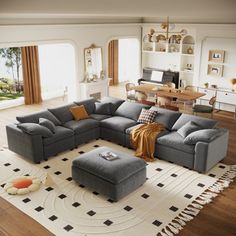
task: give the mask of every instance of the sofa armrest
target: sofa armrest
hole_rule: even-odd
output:
[[[227,154],[229,131],[225,129],[220,129],[221,131],[221,135],[215,139],[208,143],[204,142],[198,142],[195,147],[194,170],[205,173],[209,170],[220,161],[225,158]]]
[[[8,144],[9,150],[10,150],[31,160],[36,163],[40,163],[41,160],[43,160],[43,147],[42,136],[40,135],[30,135],[26,133],[21,130],[15,125],[7,125],[6,127]]]

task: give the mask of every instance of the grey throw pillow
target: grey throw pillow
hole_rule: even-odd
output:
[[[97,114],[107,115],[111,115],[112,113],[112,106],[115,106],[111,103],[102,103],[96,102],[95,105],[95,109],[94,113]]]
[[[47,119],[43,118],[39,118],[39,124],[44,127],[48,128],[52,133],[55,133],[55,127],[54,123]]]
[[[177,134],[178,133],[184,138],[186,137],[191,133],[198,130],[203,129],[200,126],[195,123],[191,121],[188,122],[179,129],[177,130]]]
[[[41,135],[43,137],[48,138],[53,136],[53,134],[49,129],[38,124],[32,123],[21,123],[23,124],[19,124],[16,126],[24,132],[31,135]]]
[[[217,129],[203,129],[191,133],[184,139],[184,143],[187,144],[191,144],[193,145],[200,141],[203,142],[209,142],[211,141],[220,135],[222,133]]]

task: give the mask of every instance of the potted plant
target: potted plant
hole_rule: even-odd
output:
[[[208,88],[209,84],[207,81],[206,83],[204,83],[205,88]]]

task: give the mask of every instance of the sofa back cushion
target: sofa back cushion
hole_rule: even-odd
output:
[[[166,129],[171,130],[171,129],[174,124],[178,119],[181,115],[182,114],[178,112],[165,109],[156,107],[155,108],[154,106],[149,109],[152,110],[157,111],[157,113],[156,117],[154,121],[163,125]]]
[[[176,122],[172,128],[172,130],[177,130],[179,129],[187,123],[187,122],[192,121],[203,128],[204,129],[210,129],[215,127],[217,123],[217,121],[210,119],[199,117],[191,115],[186,114],[182,114]]]
[[[111,111],[113,115],[117,109],[125,100],[117,98],[111,97],[104,97],[101,99],[101,103],[110,103],[114,105],[112,106],[111,107],[112,110]]]
[[[131,102],[125,101],[125,102],[121,104],[115,112],[115,116],[120,116],[132,119],[133,120],[137,121],[141,112],[142,108],[150,109],[148,108],[151,107],[143,104],[142,104]]]
[[[27,115],[23,116],[18,116],[16,117],[17,121],[19,121],[21,123],[39,123],[39,118],[44,118],[50,120],[52,122],[56,125],[60,125],[61,123],[50,111],[46,110],[44,111],[43,111]]]
[[[53,115],[57,117],[59,121],[63,124],[71,120],[73,120],[73,116],[71,112],[70,113],[70,108],[76,105],[75,103],[70,103],[70,104],[54,108],[52,108],[48,109]]]
[[[95,114],[108,115],[112,115],[112,111],[114,110],[114,105],[111,103],[102,103],[96,102],[95,104],[95,108],[94,112]]]
[[[94,113],[95,107],[95,103],[97,100],[93,98],[88,98],[90,99],[87,99],[79,101],[75,101],[74,103],[79,106],[82,105],[84,105],[85,109],[86,110],[88,114],[90,114]]]

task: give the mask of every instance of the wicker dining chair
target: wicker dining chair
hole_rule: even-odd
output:
[[[211,118],[213,118],[213,114],[216,100],[216,96],[213,96],[209,101],[209,105],[205,105],[197,104],[193,106],[192,110],[194,114],[199,113],[211,113]]]
[[[126,94],[127,100],[134,101],[136,101],[137,100],[135,94],[135,90],[132,88],[136,85],[133,83],[126,83],[125,87],[126,91]]]

